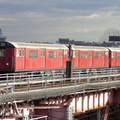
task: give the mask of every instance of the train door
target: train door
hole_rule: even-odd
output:
[[[64,52],[61,48],[59,51],[59,55],[58,56],[59,60],[58,61],[60,62],[58,63],[60,68],[64,67],[63,66],[63,58]]]
[[[105,66],[105,56],[104,51],[101,51],[101,58],[102,64],[100,65]]]
[[[20,50],[19,48],[19,65],[20,69],[24,69],[25,67],[25,49],[21,48]]]
[[[40,68],[45,68],[46,59],[45,55],[46,57],[46,49],[41,49],[40,62]]]
[[[21,48],[20,49],[16,49],[15,63],[15,69],[17,70],[21,69],[25,69],[25,49]]]
[[[111,53],[109,51],[105,51],[104,54],[104,66],[109,67],[107,66],[112,66],[110,65],[111,61],[111,56],[110,58],[111,54],[110,56]]]
[[[78,59],[78,53],[80,52],[76,51],[73,51],[73,59],[72,57],[73,61],[73,65],[74,67],[78,67],[78,62],[79,64]]]
[[[5,69],[6,68],[5,57],[6,56],[5,52],[5,48],[0,48],[0,69],[1,71]]]
[[[93,52],[91,50],[89,53],[89,67],[92,67],[93,65]]]
[[[4,60],[5,66],[5,70],[8,71],[12,71],[14,67],[14,63],[13,65],[14,59],[14,49],[10,48],[6,48],[5,53],[5,62]]]
[[[111,67],[114,66],[116,66],[116,59],[117,55],[115,51],[111,51]]]

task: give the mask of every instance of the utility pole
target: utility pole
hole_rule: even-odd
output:
[[[72,48],[70,47],[72,47],[70,43],[69,48],[68,61],[66,63],[66,78],[72,78],[73,76],[73,67],[72,54]]]

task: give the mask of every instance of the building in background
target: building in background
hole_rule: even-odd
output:
[[[69,38],[59,38],[59,39],[58,43],[63,44],[69,44],[70,40],[69,42]]]
[[[3,35],[1,28],[0,30],[0,41],[5,41],[7,37]]]
[[[109,42],[112,42],[117,43],[115,42],[120,43],[120,36],[109,36]]]

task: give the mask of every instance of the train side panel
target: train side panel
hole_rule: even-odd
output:
[[[77,67],[89,67],[89,51],[86,51],[82,50],[84,51],[79,51],[79,66]]]
[[[72,49],[73,49],[73,53],[76,51],[79,51],[78,58],[77,60],[77,56],[75,59],[74,57],[74,53],[73,56],[73,58],[74,66],[80,68],[98,68],[105,67],[109,67],[109,53],[108,55],[109,50],[104,47],[100,47],[88,46],[73,46]]]
[[[103,52],[101,51],[93,51],[93,67],[103,67],[104,65],[104,59],[102,55],[103,55]]]
[[[57,68],[58,69],[67,67],[66,66],[66,62],[68,58],[68,50],[64,49],[66,50],[62,49],[47,49],[46,52],[46,68]]]
[[[40,59],[39,61],[40,54],[40,50],[39,49],[31,48],[27,48],[26,51],[25,63],[25,67],[26,71],[28,69],[36,69],[40,68]]]
[[[59,55],[59,51],[54,49],[47,49],[46,52],[46,68],[59,68],[59,65],[63,63],[58,63],[60,62]]]

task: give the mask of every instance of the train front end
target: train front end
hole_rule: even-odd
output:
[[[11,43],[4,41],[0,41],[0,73],[14,72],[14,45],[11,44]]]

